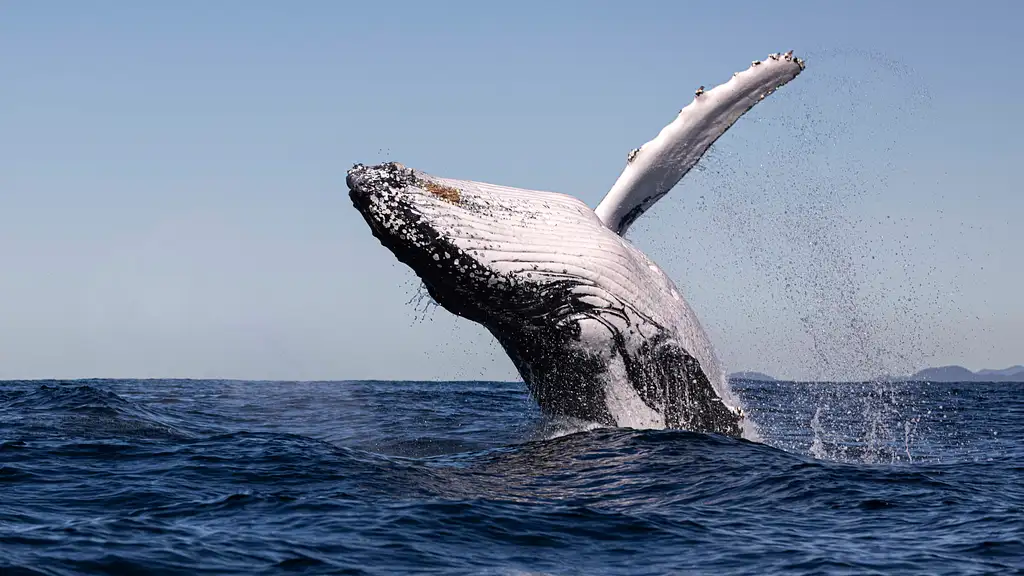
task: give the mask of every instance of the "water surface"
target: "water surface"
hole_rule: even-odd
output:
[[[0,574],[397,573],[492,574],[844,573],[1003,574],[1024,571],[1024,384],[873,384],[737,383],[738,391],[761,428],[764,443],[687,432],[599,429],[570,433],[565,424],[543,420],[520,382],[288,382],[91,380],[0,382]]]

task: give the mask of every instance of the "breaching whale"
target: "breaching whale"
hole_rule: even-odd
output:
[[[804,62],[790,53],[770,55],[712,90],[697,89],[694,98],[657,137],[629,153],[625,169],[595,211],[569,195],[438,177],[391,162],[375,166],[354,165],[346,174],[351,200],[380,242],[419,276],[431,298],[450,312],[484,325],[506,351],[544,413],[609,425],[642,428],[679,428],[693,431],[743,436],[746,417],[731,392],[712,346],[696,316],[669,277],[655,263],[623,237],[632,223],[679,182],[716,140],[750,108],[803,71]]]

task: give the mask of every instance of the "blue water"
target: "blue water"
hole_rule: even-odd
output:
[[[1024,571],[1024,384],[858,384],[738,383],[738,391],[761,426],[763,443],[674,431],[607,429],[574,432],[568,424],[543,420],[519,383],[140,381],[97,380],[69,382],[0,382],[0,574],[215,574],[340,573],[549,574],[790,573],[1008,574]]]

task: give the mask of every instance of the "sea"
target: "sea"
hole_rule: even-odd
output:
[[[600,428],[542,417],[521,382],[271,382],[183,380],[0,381],[0,574],[502,574],[1024,574],[1024,384],[881,382],[848,383],[734,382],[734,387],[759,429],[759,441],[677,431]]]

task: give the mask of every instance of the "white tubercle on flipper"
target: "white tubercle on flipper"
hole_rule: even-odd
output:
[[[693,102],[682,109],[676,119],[662,130],[656,137],[628,155],[627,166],[595,211],[603,223],[621,236],[638,217],[676,185],[680,180],[699,160],[710,146],[747,111],[764,98],[797,76],[804,69],[804,62],[790,53],[772,54],[764,61],[754,61],[749,69],[735,74],[731,80],[710,90],[704,90],[703,85],[696,90]]]

